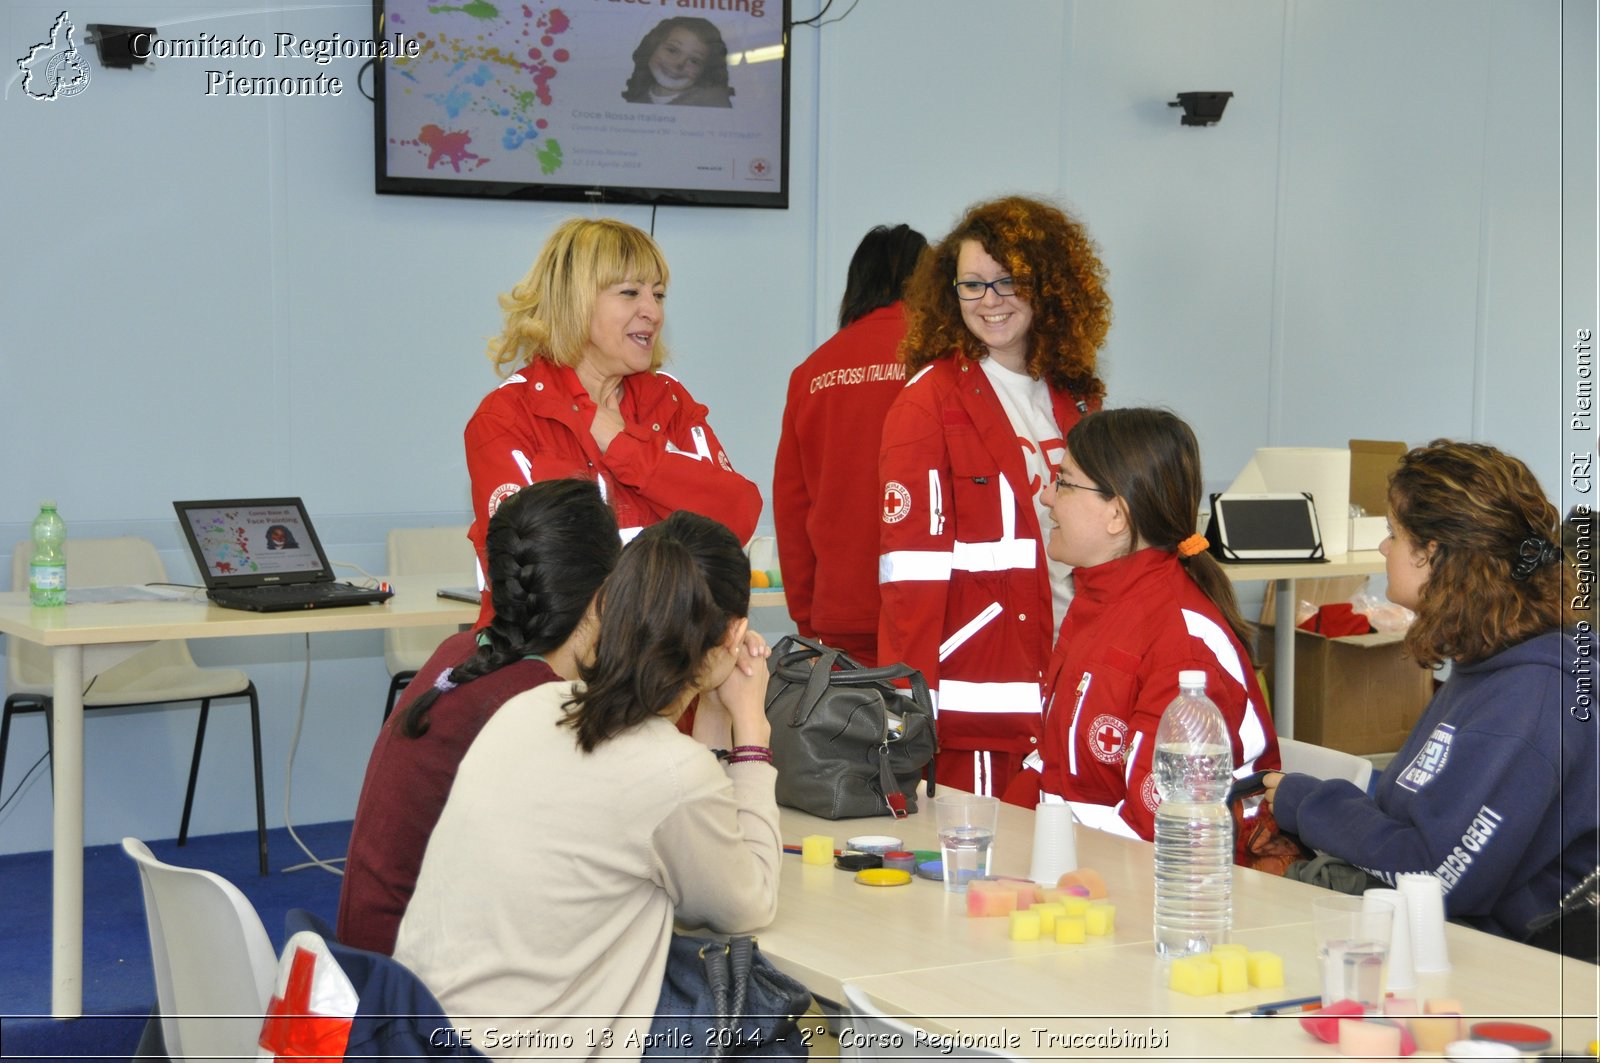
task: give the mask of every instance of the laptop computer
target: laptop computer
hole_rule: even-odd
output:
[[[206,586],[208,598],[221,607],[264,612],[380,603],[393,596],[391,591],[367,589],[336,581],[304,505],[298,497],[221,500],[176,501],[172,504]]]

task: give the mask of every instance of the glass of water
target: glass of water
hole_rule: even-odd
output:
[[[938,794],[934,801],[941,851],[945,889],[950,892],[965,892],[971,879],[990,875],[993,841],[997,822],[999,801],[997,797],[948,792]]]
[[[1384,999],[1394,913],[1394,904],[1377,898],[1365,899],[1359,896],[1332,895],[1315,898],[1313,905],[1318,960],[1322,976],[1322,998],[1325,1006],[1343,1000],[1358,1001],[1371,1012],[1381,1010]]]

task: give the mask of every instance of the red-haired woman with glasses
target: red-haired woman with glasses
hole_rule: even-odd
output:
[[[1039,745],[1041,678],[1071,593],[1067,567],[1049,563],[1043,548],[1041,491],[1054,477],[1066,433],[1105,393],[1095,362],[1111,321],[1104,267],[1083,224],[1051,204],[1019,196],[975,205],[918,266],[904,295],[908,328],[900,352],[910,380],[885,419],[880,458],[880,662],[903,661],[921,670],[935,693],[940,747],[938,781],[975,792],[999,794]]]

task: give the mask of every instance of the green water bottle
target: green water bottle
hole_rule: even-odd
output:
[[[66,526],[53,501],[44,501],[32,527],[33,554],[30,567],[29,588],[31,603],[35,606],[63,606],[66,602],[66,563],[65,554]]]

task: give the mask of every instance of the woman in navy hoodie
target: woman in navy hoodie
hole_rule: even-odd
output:
[[[1559,514],[1524,463],[1487,445],[1439,440],[1406,454],[1389,482],[1390,536],[1384,542],[1390,599],[1418,613],[1404,641],[1409,655],[1425,667],[1451,661],[1451,673],[1369,797],[1349,782],[1275,773],[1267,778],[1267,795],[1279,824],[1314,848],[1349,861],[1390,885],[1399,872],[1432,872],[1442,880],[1448,917],[1505,937],[1528,939],[1535,918],[1557,908],[1563,896],[1595,868],[1597,847],[1597,729],[1593,703],[1594,634],[1564,587]]]

